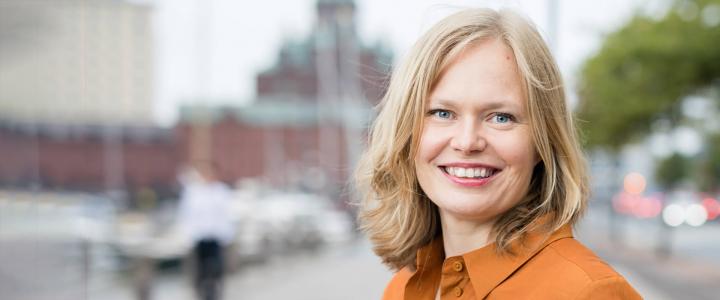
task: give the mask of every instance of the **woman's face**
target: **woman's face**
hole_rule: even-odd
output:
[[[418,152],[415,161],[418,181],[426,195],[439,207],[442,215],[450,215],[456,218],[481,222],[493,222],[496,218],[519,202],[527,193],[533,169],[539,160],[533,144],[521,79],[512,50],[499,40],[489,39],[468,47],[443,71],[428,100]]]

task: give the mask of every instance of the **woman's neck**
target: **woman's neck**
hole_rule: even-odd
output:
[[[490,235],[494,221],[483,222],[479,222],[475,220],[471,220],[459,219],[453,216],[441,213],[441,221],[443,240],[445,253],[445,257],[457,256],[485,246],[490,243]]]

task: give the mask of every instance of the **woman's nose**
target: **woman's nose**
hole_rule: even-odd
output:
[[[478,123],[471,120],[460,124],[457,129],[451,142],[451,146],[454,150],[462,152],[464,154],[470,154],[474,152],[478,152],[484,150],[487,144],[486,140]]]

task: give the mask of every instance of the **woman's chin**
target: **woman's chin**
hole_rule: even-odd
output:
[[[446,202],[438,205],[441,217],[450,217],[463,220],[475,220],[480,222],[492,218],[495,214],[493,208],[483,201],[480,201],[476,198],[466,201],[456,198],[450,203]]]

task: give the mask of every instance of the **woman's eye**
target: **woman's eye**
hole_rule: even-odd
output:
[[[437,117],[441,119],[451,119],[453,116],[452,112],[445,110],[439,109],[435,109],[437,110],[432,110],[428,113],[431,115]]]
[[[514,121],[514,117],[512,115],[505,113],[495,113],[492,117],[492,122],[500,124],[505,124]]]

